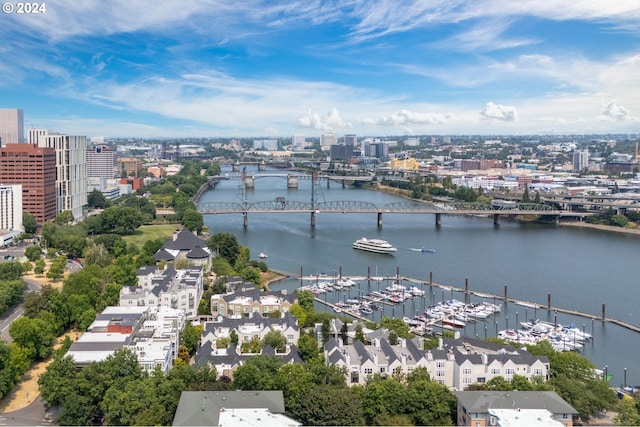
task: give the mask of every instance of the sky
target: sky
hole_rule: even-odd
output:
[[[18,2],[7,0],[0,17],[0,108],[23,108],[26,128],[41,128],[74,135],[122,137],[288,137],[298,133],[313,138],[328,133],[364,136],[425,135],[640,134],[640,2],[636,0],[367,0],[82,0],[46,0],[40,13],[17,13]]]

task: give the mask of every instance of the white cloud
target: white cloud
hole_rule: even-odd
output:
[[[617,104],[615,100],[612,100],[604,106],[601,111],[601,114],[596,117],[598,120],[605,121],[609,121],[616,122],[630,120],[638,120],[631,116],[629,110],[622,106]]]
[[[488,102],[485,107],[480,113],[482,117],[487,120],[493,121],[512,122],[518,120],[518,115],[515,107],[511,106],[507,106],[496,104],[492,102]]]
[[[383,116],[375,118],[361,118],[360,123],[368,125],[387,126],[423,125],[442,124],[448,122],[453,118],[453,114],[445,114],[423,113],[413,112],[407,109],[403,109],[395,113],[387,116]]]
[[[318,113],[309,110],[303,115],[298,118],[298,123],[301,127],[324,131],[337,130],[350,127],[352,125],[341,119],[339,111],[335,108],[331,108],[325,117],[320,116]]]

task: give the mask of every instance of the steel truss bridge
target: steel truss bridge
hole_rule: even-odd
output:
[[[359,201],[332,201],[312,202],[290,201],[278,198],[274,200],[253,202],[215,202],[201,203],[197,209],[202,215],[213,214],[228,214],[239,213],[243,214],[245,226],[248,226],[247,213],[311,213],[311,225],[315,226],[315,215],[323,213],[373,213],[378,215],[378,226],[382,226],[382,214],[434,214],[436,219],[436,225],[440,225],[442,215],[480,215],[484,216],[493,215],[495,224],[499,224],[499,216],[504,215],[543,215],[553,217],[557,220],[560,216],[586,216],[590,214],[558,210],[548,205],[531,203],[520,203],[506,207],[497,207],[479,203],[458,202],[454,201],[433,203],[429,202],[394,202],[379,206],[372,203]]]

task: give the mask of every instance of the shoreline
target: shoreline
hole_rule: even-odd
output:
[[[640,235],[640,228],[630,228],[613,226],[598,224],[592,224],[582,221],[576,221],[574,222],[559,222],[558,225],[563,226],[581,228],[588,228],[602,231],[606,231],[618,233],[636,235]]]
[[[640,228],[632,228],[612,226],[608,225],[586,223],[585,221],[568,221],[566,222],[559,222],[558,225],[562,226],[580,228],[588,228],[603,231],[634,235],[640,235]],[[403,193],[403,190],[378,184],[374,191],[380,191],[384,193],[404,198],[412,201],[429,203],[427,201],[413,198]]]

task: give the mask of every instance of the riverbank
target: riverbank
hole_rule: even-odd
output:
[[[621,227],[605,225],[597,224],[593,224],[582,221],[573,221],[571,222],[560,222],[559,225],[566,227],[574,227],[587,228],[605,231],[612,232],[628,234],[640,235],[640,228],[635,228]]]
[[[610,232],[629,234],[640,235],[640,226],[638,225],[622,227],[613,226],[598,224],[593,224],[583,221],[568,221],[564,222],[560,221],[558,225],[568,227],[574,227],[587,228]],[[410,197],[409,191],[378,184],[376,189],[372,188],[375,191],[379,191],[413,201],[420,202],[429,203],[429,201],[417,199]]]

